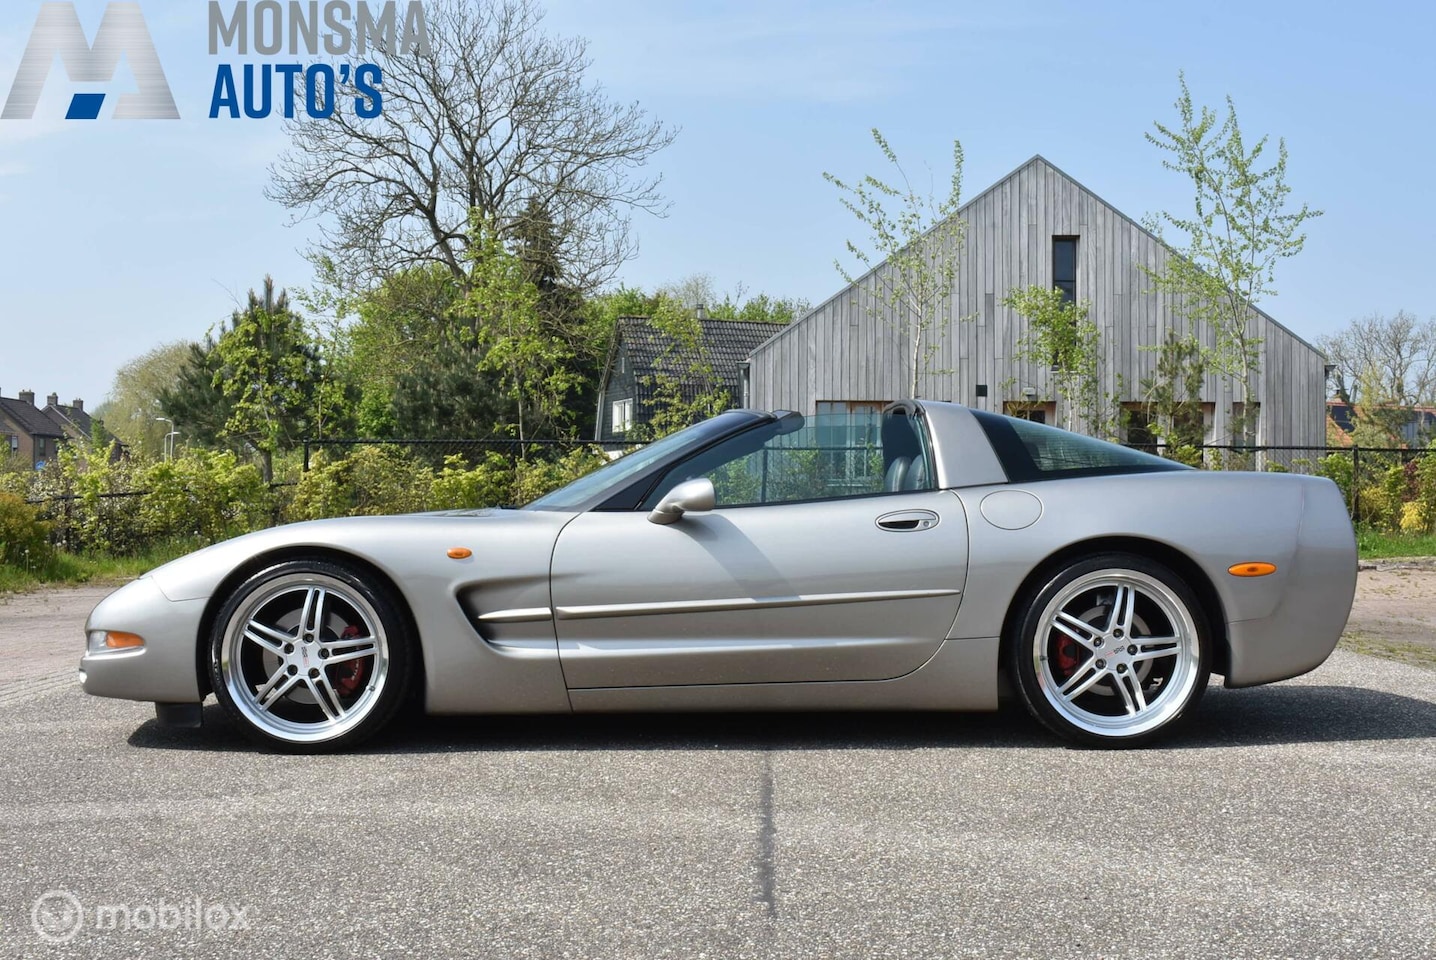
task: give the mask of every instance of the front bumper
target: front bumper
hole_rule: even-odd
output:
[[[145,640],[141,648],[98,651],[87,650],[80,663],[81,684],[86,693],[97,696],[163,703],[197,703],[203,701],[199,679],[198,634],[207,599],[171,601],[162,593],[152,578],[145,576],[113,592],[96,606],[86,624],[86,637],[93,631],[120,631],[137,634]]]

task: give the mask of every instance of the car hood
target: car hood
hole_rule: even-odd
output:
[[[292,555],[306,548],[352,555],[370,563],[398,581],[453,563],[444,552],[449,547],[468,547],[480,564],[486,563],[485,551],[516,538],[528,542],[556,539],[558,531],[577,514],[545,511],[490,509],[444,511],[394,516],[341,518],[303,522],[266,529],[209,546],[146,573],[170,601],[211,597],[228,575],[257,557],[273,553]]]

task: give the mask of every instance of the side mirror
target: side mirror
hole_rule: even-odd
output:
[[[691,511],[700,512],[714,510],[716,499],[714,487],[711,481],[705,476],[680,483],[669,491],[652,510],[648,516],[650,522],[663,525],[675,523],[686,513]]]

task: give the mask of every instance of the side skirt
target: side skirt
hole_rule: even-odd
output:
[[[985,711],[997,709],[999,640],[995,638],[947,639],[925,664],[903,677],[877,681],[843,681],[569,689],[569,695],[574,712],[630,712],[764,710],[944,710]]]

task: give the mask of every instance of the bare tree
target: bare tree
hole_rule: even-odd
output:
[[[531,0],[427,0],[428,45],[405,52],[380,49],[374,54],[382,72],[382,114],[371,120],[340,109],[324,122],[302,119],[289,123],[291,146],[272,169],[268,196],[294,211],[296,219],[321,218],[324,247],[315,254],[330,257],[339,279],[364,286],[399,269],[439,263],[466,288],[472,264],[469,247],[473,217],[491,225],[507,241],[539,225],[556,237],[559,263],[569,284],[585,291],[603,284],[634,252],[629,217],[635,209],[661,215],[667,209],[657,190],[662,177],[641,172],[646,163],[677,135],[635,104],[617,104],[584,77],[589,64],[584,39],[555,37],[542,30],[542,10]],[[525,223],[537,214],[548,219],[543,225]]]
[[[1436,401],[1436,320],[1419,321],[1413,313],[1402,310],[1389,317],[1377,312],[1353,321],[1341,332],[1319,338],[1317,345],[1335,366],[1340,378],[1339,387],[1350,401],[1369,404],[1376,400],[1408,406]]]

